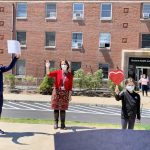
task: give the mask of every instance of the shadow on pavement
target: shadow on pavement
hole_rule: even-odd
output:
[[[25,137],[29,137],[33,136],[37,134],[48,135],[54,135],[52,134],[45,133],[39,132],[5,132],[5,134],[1,135],[0,134],[0,138],[12,138],[12,142],[16,144],[24,145],[28,145],[29,144],[21,143],[17,140],[19,140],[19,138]]]

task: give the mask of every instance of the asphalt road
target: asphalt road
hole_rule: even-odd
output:
[[[91,122],[98,123],[103,123],[120,124],[120,120],[121,108],[107,106],[93,105],[86,105],[82,104],[82,105],[77,104],[73,104],[69,106],[69,110],[67,111],[67,115],[66,120],[71,121]],[[3,106],[3,110],[2,117],[17,118],[24,118],[43,119],[53,119],[53,110],[50,109],[50,103],[42,102],[19,102],[5,101]],[[150,110],[148,109],[143,109],[142,112],[142,123],[145,124],[150,124]]]

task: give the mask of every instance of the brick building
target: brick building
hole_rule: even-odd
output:
[[[80,1],[55,1],[52,2],[44,0],[46,1],[26,1],[0,2],[0,64],[8,64],[11,59],[11,55],[7,53],[7,39],[16,39],[21,42],[22,52],[22,58],[17,62],[16,68],[13,72],[17,75],[32,75],[38,77],[43,77],[45,73],[45,68],[44,61],[48,59],[51,63],[51,67],[58,67],[60,60],[65,59],[69,60],[71,64],[71,70],[73,71],[82,68],[87,72],[94,71],[100,68],[103,68],[104,78],[108,79],[108,71],[117,67],[118,66],[124,70],[126,77],[131,76],[138,80],[140,76],[140,74],[145,73],[150,76],[150,2],[146,1],[136,1],[130,0],[126,1],[109,1],[105,0],[101,1],[86,0]]]

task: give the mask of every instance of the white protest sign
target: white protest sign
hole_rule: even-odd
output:
[[[21,54],[21,52],[20,43],[18,41],[14,40],[7,40],[8,52],[8,53],[13,54],[11,53],[17,54]]]

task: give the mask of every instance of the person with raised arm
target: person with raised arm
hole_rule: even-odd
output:
[[[46,61],[46,70],[48,77],[51,77],[55,79],[54,86],[51,98],[51,108],[54,109],[54,129],[57,129],[58,127],[59,116],[60,114],[61,125],[61,129],[66,129],[65,122],[66,115],[66,111],[68,108],[69,102],[71,99],[72,89],[73,79],[73,75],[68,71],[69,69],[69,64],[67,60],[62,60],[60,63],[60,68],[61,69],[50,72],[49,67],[50,69],[50,65],[49,61]]]
[[[0,116],[1,118],[3,103],[3,73],[4,73],[12,69],[15,65],[20,56],[20,54],[15,54],[15,56],[10,64],[11,65],[5,66],[1,65],[0,68]],[[5,134],[5,133],[1,128],[0,130],[0,134]]]
[[[132,78],[128,78],[127,80],[126,78],[125,84],[125,88],[124,90],[120,92],[118,88],[118,85],[116,85],[115,90],[115,97],[117,101],[121,100],[122,101],[122,105],[121,118],[122,129],[134,129],[135,120],[137,117],[139,123],[141,118],[140,111],[140,95],[134,91],[135,86],[135,82]]]

